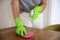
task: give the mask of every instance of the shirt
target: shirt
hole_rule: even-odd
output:
[[[20,13],[25,12],[29,12],[36,6],[41,4],[41,0],[19,0],[19,9]]]

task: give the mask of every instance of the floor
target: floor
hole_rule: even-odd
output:
[[[0,40],[60,40],[60,32],[54,31],[40,30],[42,29],[30,28],[30,27],[26,29],[29,31],[33,31],[34,32],[34,36],[32,38],[28,39],[21,38],[21,37],[16,35],[15,32],[16,28],[14,27],[10,28],[2,29],[0,29]]]

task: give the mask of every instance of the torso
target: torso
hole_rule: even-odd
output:
[[[41,0],[19,0],[19,11],[22,12],[29,12],[36,6],[41,4]]]

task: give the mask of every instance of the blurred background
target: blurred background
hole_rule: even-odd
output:
[[[56,24],[60,24],[60,0],[47,0],[47,2],[46,0],[47,4],[46,8],[39,16],[33,23],[33,26],[36,27],[43,29],[45,26],[50,25]],[[14,27],[15,26],[12,12],[11,4],[11,0],[0,0],[0,29],[11,27]],[[29,14],[24,12],[24,13],[20,15],[21,19],[22,19],[23,25],[30,27],[32,27],[32,25],[29,15],[28,17]]]

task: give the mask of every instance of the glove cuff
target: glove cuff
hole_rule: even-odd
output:
[[[43,10],[44,9],[40,6],[37,6],[33,9],[40,12],[40,14]]]
[[[16,27],[23,27],[23,26],[22,22],[20,18],[16,18],[15,21]]]

